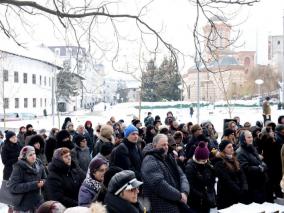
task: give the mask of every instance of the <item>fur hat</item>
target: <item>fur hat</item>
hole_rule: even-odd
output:
[[[27,159],[27,156],[33,152],[35,153],[35,148],[32,146],[31,146],[27,145],[29,146],[24,146],[21,150],[19,155],[19,159]]]
[[[72,207],[68,208],[63,212],[65,213],[92,213],[90,209],[87,207],[79,206],[75,206],[77,207]]]
[[[100,135],[103,137],[110,139],[113,134],[113,130],[112,126],[108,125],[103,125],[100,130]]]
[[[7,131],[9,130],[5,131],[5,137],[7,141],[9,141],[11,137],[16,136],[15,132],[11,131]]]
[[[44,144],[44,140],[42,136],[40,135],[33,135],[30,139],[28,143],[28,145],[33,146],[35,145],[33,144],[40,143],[40,146],[43,146]]]
[[[209,151],[205,143],[204,142],[200,142],[196,148],[194,153],[195,157],[195,158],[197,161],[202,160],[208,160],[209,158]]]
[[[131,133],[136,132],[138,135],[138,130],[134,125],[130,124],[129,126],[125,128],[124,133],[124,137],[127,138]]]
[[[231,142],[227,140],[222,140],[219,145],[219,151],[223,152],[227,145],[231,144]]]
[[[61,130],[61,132],[60,130],[56,136],[57,142],[60,143],[65,139],[68,138],[70,138],[70,133],[66,130]]]

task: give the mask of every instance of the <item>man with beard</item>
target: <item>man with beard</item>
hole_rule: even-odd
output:
[[[160,213],[177,213],[187,211],[188,206],[186,205],[187,201],[187,196],[189,192],[189,184],[185,175],[172,156],[168,154],[168,137],[163,134],[159,134],[154,137],[152,144],[148,144],[143,151],[145,155],[143,160],[141,169],[142,177],[144,184],[143,190],[145,197],[149,198],[151,205],[151,212]]]

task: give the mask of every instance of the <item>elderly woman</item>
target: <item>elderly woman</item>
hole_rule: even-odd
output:
[[[68,148],[62,147],[64,148],[59,148],[55,150],[52,160],[48,167],[49,173],[47,179],[46,186],[47,196],[48,200],[52,200],[57,201],[61,203],[66,207],[71,207],[78,206],[78,195],[80,187],[85,177],[85,176],[81,169],[75,163],[71,158],[71,154]]]
[[[42,194],[40,189],[44,186],[46,175],[43,164],[36,157],[35,148],[31,146],[24,146],[21,150],[18,162],[14,166],[13,171],[10,178],[8,187],[10,191],[13,195],[13,200],[14,212],[19,212],[32,213],[36,212],[36,210],[40,205],[40,204],[44,202]]]

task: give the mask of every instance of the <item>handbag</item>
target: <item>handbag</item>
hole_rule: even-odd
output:
[[[19,194],[11,193],[9,189],[9,181],[5,180],[2,180],[2,182],[0,190],[0,202],[6,204],[10,206],[18,206],[21,202],[24,196],[24,194]]]
[[[12,195],[9,190],[8,187],[8,181],[6,180],[2,180],[0,191],[0,202],[8,205],[12,205]]]

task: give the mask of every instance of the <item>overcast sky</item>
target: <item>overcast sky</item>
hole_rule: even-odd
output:
[[[284,0],[260,0],[260,2],[251,7],[243,7],[238,16],[232,22],[236,24],[243,22],[242,24],[237,27],[243,32],[238,44],[246,43],[239,50],[258,50],[258,63],[263,64],[267,64],[267,39],[268,35],[278,35],[283,33],[283,18]],[[161,34],[167,41],[183,51],[184,53],[192,55],[194,52],[192,36],[192,30],[195,17],[195,10],[188,0],[156,0],[145,10],[143,18],[153,29],[161,30]],[[43,43],[47,45],[58,45],[62,44],[58,36],[54,36],[52,25],[46,22],[43,17],[32,18],[33,31],[30,34],[32,38],[31,40],[22,30],[17,33],[27,42],[29,42],[33,45]],[[131,44],[121,42],[122,50],[127,55],[131,55],[131,57],[127,56],[125,56],[125,61],[131,60],[132,55],[135,59],[134,55],[138,56],[138,45],[135,41],[134,30],[133,25],[126,24],[122,24],[120,30],[127,38],[129,36],[132,40]],[[135,14],[140,5],[147,1],[143,0],[137,0],[135,5],[133,0],[128,0],[127,6],[114,8],[118,11],[123,11],[127,12],[131,11]],[[101,38],[108,37],[113,37],[112,33],[109,36],[107,28],[101,31]],[[189,57],[186,60],[185,70],[193,62]],[[64,32],[62,34],[64,38]]]

